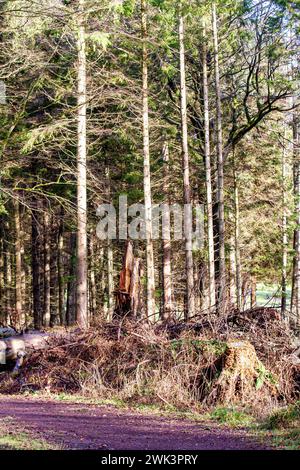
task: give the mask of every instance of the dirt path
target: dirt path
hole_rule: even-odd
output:
[[[61,448],[70,449],[143,450],[215,450],[219,449],[236,450],[267,449],[247,436],[245,431],[235,431],[220,429],[211,424],[206,424],[185,420],[138,414],[109,407],[96,406],[83,404],[69,404],[51,401],[30,400],[15,398],[0,397],[0,420],[5,417],[10,417],[18,421],[37,437],[45,439],[49,442],[57,445]]]

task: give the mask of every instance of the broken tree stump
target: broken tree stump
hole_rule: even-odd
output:
[[[127,243],[123,260],[122,269],[120,273],[119,289],[115,291],[116,299],[116,305],[114,315],[120,317],[128,316],[137,318],[141,312],[142,308],[142,287],[141,280],[143,273],[143,269],[141,259],[134,257],[132,244],[129,240]]]
[[[267,388],[270,395],[276,394],[276,385],[275,380],[257,357],[255,349],[252,344],[247,341],[241,341],[235,340],[228,342],[224,353],[205,373],[209,390],[205,401],[209,404],[223,403],[221,404],[233,403],[234,401],[245,402],[262,391],[263,388]]]

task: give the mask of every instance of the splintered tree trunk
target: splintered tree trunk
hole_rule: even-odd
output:
[[[87,180],[86,172],[87,154],[86,131],[86,61],[85,38],[85,0],[79,0],[78,25],[78,75],[77,108],[78,132],[77,165],[77,221],[78,225],[77,246],[77,299],[76,320],[81,328],[88,328],[88,296],[87,273]]]
[[[132,243],[127,240],[125,252],[123,259],[122,268],[119,281],[119,289],[115,291],[116,297],[116,306],[115,311],[116,315],[123,317],[125,316],[137,318],[141,316],[142,312],[142,286],[141,279],[143,275],[143,270],[140,258],[134,258]]]
[[[207,209],[208,242],[208,251],[209,297],[210,312],[215,308],[216,300],[215,277],[214,243],[213,222],[212,191],[211,163],[210,156],[210,140],[209,117],[209,102],[208,89],[207,66],[207,52],[206,41],[205,24],[203,24],[204,40],[202,50],[203,80],[203,90],[204,112],[204,134],[205,140],[204,144],[205,160],[206,187]]]
[[[169,205],[170,201],[169,192],[169,150],[167,141],[165,141],[163,147],[164,176],[164,189],[166,196],[166,200],[167,204],[164,206],[162,224],[162,240],[163,262],[163,303],[162,318],[167,320],[171,316],[173,307],[172,306],[172,285],[171,262],[171,233],[170,214]]]
[[[130,289],[134,261],[133,254],[133,249],[131,241],[127,241],[126,245],[125,254],[123,260],[122,269],[120,274],[119,285],[119,289],[116,293],[116,308],[115,310],[117,314],[123,316],[132,314],[131,310]]]
[[[286,134],[286,129],[284,135],[283,147],[282,152],[282,271],[281,294],[281,311],[282,319],[286,321],[287,311],[287,267],[288,245],[287,222],[287,190],[286,186],[287,184],[286,180],[287,176],[286,159],[286,140],[285,142]]]
[[[20,213],[19,200],[15,198],[14,203],[15,229],[15,235],[16,233],[15,242],[15,279],[16,317],[16,324],[17,328],[22,329],[25,325],[25,316],[23,310],[23,303],[22,280],[22,245],[21,236]]]
[[[217,17],[216,6],[213,2],[212,9],[212,19],[213,31],[214,53],[215,77],[216,105],[217,138],[217,175],[218,173],[217,184],[218,210],[218,247],[217,251],[219,260],[218,264],[219,268],[217,279],[217,286],[218,290],[217,301],[217,308],[220,314],[223,310],[225,305],[226,269],[225,262],[225,230],[224,207],[224,196],[223,147],[222,124],[221,88],[220,85],[219,58],[219,47],[218,38]]]
[[[43,271],[44,277],[44,305],[43,320],[43,324],[46,328],[50,326],[50,223],[49,225],[50,218],[46,208],[45,207],[43,228],[44,236],[44,273]]]
[[[143,48],[142,53],[142,82],[143,80],[142,89],[143,119],[143,145],[144,167],[144,190],[145,212],[146,247],[147,269],[147,315],[149,320],[153,320],[155,315],[155,281],[154,260],[152,232],[152,208],[151,185],[150,160],[149,131],[149,118],[148,95],[148,49],[147,42],[148,38],[147,25],[147,4],[146,0],[141,0],[141,21]]]
[[[184,203],[187,212],[185,212],[185,220],[184,228],[185,234],[185,258],[186,280],[186,295],[185,318],[187,319],[193,316],[195,312],[194,283],[192,240],[192,221],[190,220],[192,216],[191,209],[191,192],[190,187],[189,164],[188,138],[187,115],[186,77],[185,72],[185,57],[184,34],[184,20],[180,11],[179,22],[179,28],[178,32],[179,36],[180,77],[180,96],[181,102],[180,106],[181,114],[181,134],[182,156],[183,181]]]

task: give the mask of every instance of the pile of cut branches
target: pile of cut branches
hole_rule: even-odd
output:
[[[101,324],[87,331],[74,330],[52,338],[47,349],[34,352],[26,358],[25,363],[18,376],[14,378],[6,372],[0,374],[0,393],[15,393],[40,390],[55,393],[73,393],[102,398],[114,396],[127,401],[131,400],[149,403],[158,402],[179,407],[186,407],[228,402],[255,404],[273,403],[279,400],[289,400],[297,395],[294,365],[290,360],[294,349],[293,343],[280,319],[273,318],[266,321],[258,321],[255,327],[245,322],[248,326],[242,330],[231,326],[229,321],[224,328],[224,319],[217,318],[200,328],[198,323],[187,325],[180,324],[152,326],[128,321]]]

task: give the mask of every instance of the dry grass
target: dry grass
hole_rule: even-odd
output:
[[[139,325],[131,323],[100,324],[86,332],[73,331],[63,338],[53,338],[53,344],[48,350],[34,353],[30,356],[18,377],[12,377],[6,373],[0,375],[0,393],[16,393],[28,391],[47,390],[54,393],[71,393],[106,399],[113,396],[127,402],[152,403],[162,403],[181,409],[205,407],[218,403],[235,402],[249,405],[253,408],[268,411],[279,404],[293,400],[297,395],[298,368],[292,364],[290,359],[293,348],[290,333],[278,318],[268,317],[269,313],[258,316],[258,320],[248,318],[247,314],[242,318],[224,318],[186,325],[179,324],[160,326]],[[243,346],[230,355],[230,344],[238,339]]]

